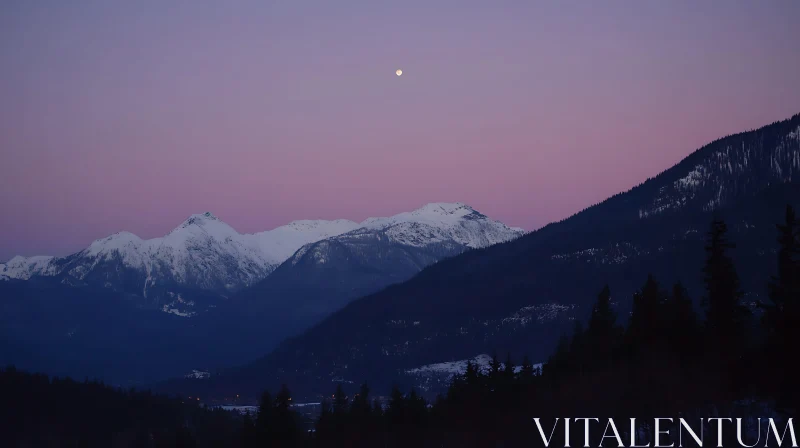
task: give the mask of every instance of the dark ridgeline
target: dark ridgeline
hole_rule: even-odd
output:
[[[533,367],[527,357],[517,370],[510,354],[502,364],[496,355],[485,371],[469,362],[465,374],[454,377],[448,390],[431,404],[413,390],[406,394],[394,387],[387,402],[371,401],[370,390],[365,383],[351,398],[339,385],[331,399],[323,402],[321,414],[310,432],[308,422],[292,411],[290,390],[284,385],[275,397],[264,391],[256,417],[236,418],[222,411],[210,411],[181,401],[143,393],[116,391],[95,383],[76,383],[6,370],[0,374],[2,436],[11,447],[45,443],[77,446],[404,447],[517,447],[544,446],[532,418],[540,418],[548,436],[557,418],[593,416],[616,419],[623,442],[631,441],[628,422],[634,416],[640,423],[637,444],[652,443],[654,417],[683,417],[699,431],[700,419],[718,415],[736,417],[773,417],[782,422],[798,413],[800,402],[792,373],[797,371],[796,351],[800,330],[800,226],[791,207],[786,207],[785,222],[778,226],[777,274],[769,279],[771,303],[760,304],[766,309],[760,321],[743,305],[737,270],[730,255],[734,249],[723,220],[713,220],[705,242],[703,319],[698,318],[684,287],[678,282],[667,292],[651,274],[633,295],[630,317],[619,319],[611,304],[612,291],[607,285],[599,292],[585,327],[577,321],[571,337],[564,337],[542,370]],[[716,431],[706,423],[704,446],[716,446]],[[583,444],[583,425],[573,425],[570,438]],[[592,430],[591,446],[599,445],[605,424]],[[677,425],[667,425],[671,435],[661,437],[664,445],[676,441]],[[551,446],[564,445],[564,431],[554,430]],[[736,443],[734,431],[727,429],[722,444]],[[693,446],[689,437],[683,439],[684,446]]]

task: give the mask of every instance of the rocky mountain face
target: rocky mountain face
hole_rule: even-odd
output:
[[[751,131],[719,139],[695,151],[677,165],[635,187],[567,218],[507,243],[470,251],[431,265],[410,280],[353,301],[300,336],[286,341],[272,353],[250,364],[195,383],[180,381],[164,384],[165,389],[222,398],[231,393],[253,396],[265,388],[274,389],[282,383],[290,384],[296,395],[312,397],[330,393],[339,382],[351,388],[366,380],[374,390],[386,390],[394,384],[412,386],[418,380],[408,373],[421,366],[461,360],[492,352],[541,361],[547,359],[561,335],[570,331],[576,320],[584,320],[603,285],[609,284],[620,322],[626,323],[632,295],[652,272],[665,289],[680,280],[698,303],[703,295],[702,276],[705,234],[714,216],[727,220],[730,239],[738,245],[732,254],[739,270],[746,301],[752,303],[766,295],[766,280],[775,271],[776,224],[782,221],[786,204],[800,206],[800,114],[791,118]]]

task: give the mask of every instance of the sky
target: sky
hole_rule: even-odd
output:
[[[495,219],[530,230],[563,218],[651,177],[715,138],[768,124],[800,113],[800,1],[561,1],[313,0],[271,1],[143,0],[132,2],[40,0],[4,0],[0,6],[0,261],[15,255],[65,255],[115,231],[128,230],[144,238],[164,235],[191,214],[210,211],[241,232],[263,231],[299,219],[362,219],[408,211],[430,202],[464,202]]]

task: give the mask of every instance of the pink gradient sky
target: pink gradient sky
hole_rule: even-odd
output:
[[[163,235],[192,213],[211,211],[241,232],[261,231],[301,218],[355,219],[399,213],[433,201],[460,201],[508,224],[533,230],[651,177],[710,140],[789,117],[800,109],[800,1],[758,1],[587,2],[382,0],[300,1],[36,1],[8,0],[0,6],[0,261],[17,254],[65,254],[84,247],[92,240],[123,229],[147,237]]]

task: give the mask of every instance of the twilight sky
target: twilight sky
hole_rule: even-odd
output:
[[[410,210],[430,201],[460,201],[508,224],[533,229],[628,188],[661,171],[710,140],[786,118],[800,111],[800,1],[573,1],[295,0],[209,1],[5,0],[0,7],[0,261],[15,255],[66,254],[120,229],[145,237],[162,236],[192,213],[211,211],[241,232],[264,231],[297,218],[360,219]]]

